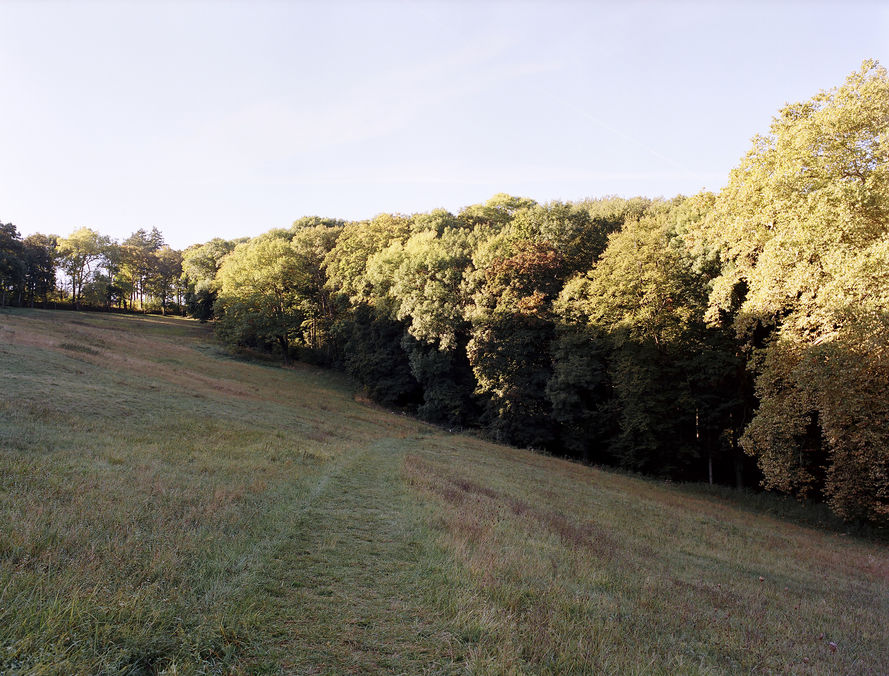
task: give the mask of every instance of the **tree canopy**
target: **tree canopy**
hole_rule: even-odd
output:
[[[783,108],[775,119],[769,135],[755,138],[753,148],[731,175],[708,217],[710,235],[724,262],[711,297],[711,317],[729,316],[741,341],[754,352],[759,408],[741,443],[759,459],[767,486],[803,495],[824,495],[840,514],[885,519],[889,514],[889,412],[886,395],[889,375],[886,347],[889,343],[889,79],[884,68],[868,60],[839,87]]]
[[[140,229],[119,244],[86,227],[64,237],[36,235],[22,240],[15,225],[0,223],[0,304],[23,304],[55,298],[75,306],[186,312],[203,321],[214,319],[218,337],[230,346],[274,353],[286,364],[297,358],[344,369],[376,400],[450,427],[475,427],[501,441],[669,478],[762,486],[825,502],[843,517],[889,523],[889,158],[889,76],[877,62],[867,61],[841,85],[780,109],[767,135],[758,136],[721,191],[666,199],[616,197],[547,203],[503,193],[454,213],[441,209],[415,214],[384,213],[364,222],[308,217],[250,239],[209,241],[178,252],[166,245],[159,229]]]

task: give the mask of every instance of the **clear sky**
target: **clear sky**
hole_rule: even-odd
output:
[[[868,57],[889,65],[889,2],[471,2],[194,2],[65,2],[0,0],[0,218],[22,231],[66,235],[84,225],[121,240],[140,227],[157,226],[176,249],[212,238],[254,235],[308,214],[360,220],[384,211],[409,213],[442,207],[455,211],[502,191],[546,202],[609,195],[669,196],[720,188],[757,133],[765,133],[779,107],[839,84]]]

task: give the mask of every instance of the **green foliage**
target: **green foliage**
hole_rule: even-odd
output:
[[[318,229],[316,228],[336,229],[340,228],[346,223],[339,219],[334,219],[315,216],[309,216],[300,218],[293,222],[290,229],[294,236],[304,229]]]
[[[22,245],[16,225],[0,223],[0,307],[6,305],[8,295],[23,283],[26,273],[26,266],[23,255]]]
[[[214,312],[219,316],[218,331],[229,344],[255,346],[277,344],[286,363],[293,344],[317,348],[328,330],[332,319],[332,310],[323,267],[324,260],[336,240],[340,228],[325,224],[317,225],[304,224],[289,231],[273,231],[241,244],[223,258],[215,282],[218,294]]]
[[[627,341],[650,342],[659,349],[667,351],[684,340],[693,323],[702,321],[703,311],[706,307],[706,282],[694,273],[684,243],[678,239],[671,213],[663,213],[626,224],[622,230],[610,235],[608,248],[588,276],[574,279],[562,295],[560,309],[570,315],[586,317],[588,322],[613,334],[618,343]]]
[[[888,515],[886,470],[889,429],[880,401],[885,400],[886,364],[880,346],[885,344],[889,304],[889,79],[885,69],[868,60],[838,88],[820,93],[807,102],[786,105],[774,120],[769,136],[759,137],[718,198],[709,219],[711,240],[719,249],[726,265],[713,286],[711,317],[730,316],[740,338],[751,348],[763,348],[757,384],[760,407],[742,442],[760,461],[766,485],[802,495],[823,494],[840,514],[886,519]]]
[[[430,212],[415,214],[411,217],[411,230],[412,234],[431,231],[440,236],[450,229],[468,228],[469,224],[443,209],[436,209]]]
[[[693,465],[699,461],[702,449],[695,443],[695,402],[692,396],[687,373],[679,359],[671,358],[651,343],[625,342],[612,357],[610,375],[619,405],[619,419],[620,433],[611,447],[620,467],[666,477],[685,478],[692,475]]]
[[[55,236],[48,236],[40,234],[36,234],[26,237],[23,242],[26,270],[24,282],[26,295],[32,307],[35,301],[39,299],[45,304],[48,296],[54,289],[56,277],[55,272],[55,252],[57,244]]]
[[[521,210],[531,208],[537,204],[533,199],[516,197],[503,193],[498,193],[484,204],[471,205],[462,210],[459,214],[460,220],[468,224],[470,228],[487,227],[498,229],[510,222],[515,214]]]
[[[548,353],[554,330],[552,323],[532,314],[499,314],[474,325],[472,338],[467,346],[467,353],[477,384],[477,392],[482,395],[485,407],[483,419],[495,439],[523,447],[548,449],[554,440],[553,426],[550,421],[551,405],[546,396],[546,386],[552,374],[552,365]]]
[[[587,199],[577,203],[579,207],[586,211],[593,222],[610,233],[621,228],[625,221],[638,220],[648,213],[652,208],[656,208],[660,201],[642,197],[635,197],[627,199],[614,196],[609,196],[597,199]]]
[[[616,227],[603,219],[594,220],[582,205],[559,202],[554,202],[546,205],[536,205],[518,212],[513,221],[515,230],[528,239],[549,243],[562,259],[567,270],[576,271],[587,271],[607,246],[607,235]]]
[[[149,277],[147,287],[153,296],[160,300],[162,313],[166,315],[166,308],[174,293],[174,288],[182,273],[182,253],[165,245],[159,248],[154,254],[153,269]]]
[[[220,238],[215,238],[205,244],[189,246],[182,254],[182,281],[186,287],[185,298],[188,313],[193,317],[202,321],[213,319],[213,306],[217,297],[215,278],[224,258],[239,244],[248,240],[224,240]]]
[[[72,233],[69,237],[59,239],[57,246],[57,253],[61,267],[70,280],[72,301],[76,309],[80,302],[84,285],[90,282],[92,275],[101,263],[110,244],[110,239],[89,228],[82,228]]]
[[[387,288],[395,317],[409,322],[408,331],[417,339],[436,344],[446,350],[454,348],[460,335],[466,332],[468,325],[464,317],[467,300],[463,291],[464,276],[472,261],[473,236],[464,230],[448,228],[439,233],[435,230],[424,230],[413,235],[405,242],[396,242],[373,257],[368,263],[368,277],[377,289]]]
[[[835,339],[811,346],[778,339],[766,350],[756,386],[760,406],[743,439],[746,448],[756,456],[764,473],[766,486],[805,497],[826,497],[835,511],[846,518],[885,522],[889,519],[889,458],[884,451],[889,420],[889,402],[884,395],[889,389],[889,331],[886,325],[869,328],[866,335],[843,333]]]
[[[403,241],[409,237],[411,229],[411,219],[401,215],[382,214],[370,221],[353,222],[345,225],[334,246],[325,258],[324,264],[331,292],[343,294],[354,303],[367,300],[374,295],[374,290],[366,275],[367,265],[372,256],[394,243]]]
[[[301,275],[297,253],[284,231],[274,231],[237,246],[224,260],[218,274],[219,293],[215,308],[219,320],[217,330],[223,340],[233,345],[264,346],[274,344],[280,349],[284,362],[288,363],[291,344],[298,335],[305,317],[297,291],[297,280]]]
[[[460,227],[460,222],[447,212],[438,211],[426,216],[414,216],[414,234],[405,242],[396,241],[369,261],[367,267],[368,278],[377,290],[386,290],[386,297],[377,300],[378,307],[406,325],[408,334],[402,338],[401,345],[408,357],[412,376],[422,389],[423,401],[417,414],[428,421],[460,427],[476,417],[472,395],[474,382],[465,351],[469,323],[465,318],[467,298],[463,288],[464,277],[471,265],[471,258],[475,237],[473,232]]]
[[[553,372],[548,347],[555,334],[550,306],[562,283],[564,266],[563,259],[550,243],[523,238],[521,232],[509,225],[479,244],[473,259],[475,271],[467,283],[474,290],[472,307],[469,312],[472,322],[472,332],[467,351],[477,384],[477,392],[483,397],[487,426],[497,439],[524,446],[548,448],[554,440],[553,427],[549,420],[550,406],[544,389]]]
[[[334,318],[334,309],[324,265],[325,260],[334,246],[343,227],[337,223],[321,222],[316,224],[303,223],[298,227],[294,226],[291,247],[295,255],[294,263],[297,272],[292,280],[301,313],[304,318],[301,328],[301,343],[316,351],[328,344],[328,337]],[[313,223],[322,219],[311,219]]]
[[[463,427],[477,422],[478,412],[473,396],[475,382],[474,375],[467,357],[466,345],[461,343],[449,349],[441,348],[407,334],[402,337],[401,345],[409,360],[410,372],[422,391],[422,403],[417,410],[418,416],[427,421],[452,427]]]
[[[594,421],[605,431],[617,427],[618,433],[608,441],[608,454],[626,468],[672,476],[706,476],[712,480],[714,457],[721,464],[728,464],[736,453],[729,430],[743,414],[743,393],[737,379],[741,377],[742,367],[724,330],[704,325],[708,294],[708,274],[714,270],[713,258],[694,246],[711,198],[705,195],[660,205],[638,221],[631,221],[610,235],[607,248],[589,274],[574,277],[564,288],[555,308],[567,323],[585,323],[598,338],[600,358],[577,366],[592,377],[588,387],[560,369],[560,378],[549,387],[553,400],[586,398],[589,413],[566,412],[564,402],[559,415],[575,438]],[[612,388],[614,400],[601,399],[603,380]],[[595,411],[609,412],[616,418],[605,423]],[[596,400],[589,401],[597,387],[600,393]],[[700,458],[708,459],[705,473]],[[601,368],[607,368],[607,379],[601,375]],[[563,340],[575,339],[570,331]]]
[[[138,296],[140,309],[145,310],[146,302],[146,292],[151,293],[152,278],[157,259],[155,254],[165,245],[163,234],[154,226],[150,231],[139,229],[123,241],[121,255],[122,273],[131,292],[131,302],[134,307]]]

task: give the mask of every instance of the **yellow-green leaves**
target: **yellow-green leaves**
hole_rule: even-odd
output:
[[[886,518],[889,513],[889,421],[885,402],[889,370],[884,347],[889,327],[889,76],[876,62],[866,61],[841,87],[820,93],[807,102],[787,105],[774,120],[769,137],[759,137],[718,198],[708,220],[708,232],[721,251],[725,265],[711,296],[711,318],[719,310],[733,313],[737,334],[754,347],[767,347],[756,389],[761,405],[742,443],[759,458],[766,485],[805,495],[823,492],[841,515]],[[770,330],[770,342],[762,341]]]
[[[651,341],[662,347],[680,340],[691,324],[701,321],[705,305],[705,287],[701,277],[693,273],[691,258],[683,243],[677,241],[676,225],[672,212],[647,217],[626,223],[623,229],[610,236],[608,246],[596,265],[587,276],[576,278],[567,284],[557,304],[558,311],[575,319],[582,318],[599,329],[637,341]]]

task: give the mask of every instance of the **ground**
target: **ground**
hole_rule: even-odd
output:
[[[0,673],[751,673],[889,673],[889,549],[884,542],[845,534],[766,496],[749,496],[620,475],[442,430],[364,402],[351,382],[337,374],[303,366],[288,368],[236,359],[215,345],[209,327],[185,319],[27,310],[0,310]]]

